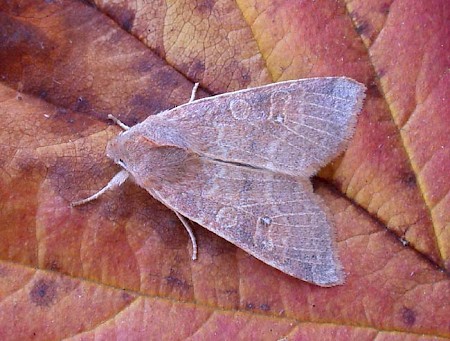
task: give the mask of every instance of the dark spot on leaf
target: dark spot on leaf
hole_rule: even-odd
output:
[[[255,305],[254,304],[249,302],[249,303],[246,304],[245,309],[249,310],[253,310],[255,307]]]
[[[238,291],[235,289],[226,289],[228,290],[223,290],[224,293],[229,296],[233,296],[238,295]]]
[[[89,0],[81,0],[80,2],[88,6],[93,8],[97,8],[96,4],[93,1]]]
[[[49,61],[49,54],[52,47],[52,43],[45,34],[35,26],[10,16],[3,14],[1,17],[0,34],[0,61],[0,74],[10,87],[17,89],[22,82],[23,87],[22,92],[38,95],[37,87],[33,88],[33,85],[27,82],[23,83],[23,75],[27,73],[27,81],[29,77],[27,68],[30,68],[30,61],[33,61],[33,65],[42,65],[46,63],[40,70],[45,73],[48,69],[46,67],[51,68]],[[19,16],[23,9],[20,5],[10,10]]]
[[[85,97],[81,96],[79,96],[76,101],[75,105],[74,106],[74,110],[78,112],[89,112],[90,110],[90,106],[89,102]]]
[[[193,62],[188,65],[185,66],[188,70],[187,76],[191,79],[197,81],[201,81],[203,78],[205,69],[205,65],[203,61],[202,60],[198,60]]]
[[[414,325],[416,321],[416,312],[413,310],[409,308],[405,307],[404,306],[401,312],[403,321],[406,325],[410,326]]]
[[[251,82],[251,78],[249,69],[241,63],[237,61],[233,60],[230,64],[231,65],[227,68],[231,74],[235,75],[236,79],[240,79],[239,86],[241,88],[246,88],[249,84]]]
[[[351,19],[356,22],[360,21],[360,16],[358,12],[354,11],[349,13]]]
[[[53,271],[59,272],[61,269],[61,268],[56,260],[54,260],[52,261],[45,266],[46,269]]]
[[[200,13],[203,14],[209,15],[212,11],[215,5],[215,0],[199,0],[201,1],[197,1],[197,6],[196,4],[195,10]]]
[[[190,289],[191,286],[184,280],[179,278],[173,269],[170,270],[170,275],[166,277],[165,276],[165,280],[170,286],[179,288],[186,291]]]
[[[372,78],[367,84],[367,89],[366,94],[371,97],[380,98],[382,97],[382,95],[378,86],[378,82],[376,78]]]
[[[241,74],[241,78],[242,82],[241,83],[245,84],[249,84],[251,81],[251,76],[249,72],[248,73],[248,69],[247,71]]]
[[[31,155],[25,153],[16,158],[16,164],[17,170],[22,176],[28,178],[22,178],[22,181],[29,181],[36,176],[40,175],[45,174],[44,165],[40,160],[36,158]]]
[[[123,43],[123,41],[124,35],[122,31],[118,30],[115,30],[109,35],[107,43],[111,46],[115,46]]]
[[[55,282],[50,280],[42,279],[36,282],[30,292],[29,295],[31,302],[38,306],[43,306],[47,307],[53,305],[57,298],[57,290]]]
[[[165,106],[165,104],[148,95],[134,94],[130,101],[130,106],[138,108],[142,113],[143,119],[147,117],[151,114],[156,114],[168,108],[170,106]]]
[[[385,76],[387,72],[386,73],[386,69],[382,68],[378,69],[380,70],[377,70],[378,75],[378,79],[379,77],[380,79],[384,77]]]
[[[356,29],[357,33],[361,35],[369,35],[370,31],[371,33],[371,28],[369,23],[365,21],[361,21],[361,22],[357,24]]]
[[[125,302],[129,302],[133,300],[135,298],[127,292],[125,291],[123,291],[122,294],[122,298]]]
[[[193,69],[197,72],[195,73],[201,72],[202,74],[205,70],[205,65],[203,61],[199,60],[194,63],[193,64]]]
[[[140,59],[140,60],[136,62],[135,67],[134,67],[138,73],[141,73],[150,72],[153,68],[155,66],[153,62],[149,59]]]
[[[149,88],[161,89],[160,90],[159,98],[162,100],[166,99],[169,100],[169,96],[167,96],[168,89],[174,89],[186,84],[182,84],[177,74],[170,72],[169,74],[166,69],[158,66],[153,71],[156,75],[152,84],[149,84]],[[167,103],[164,109],[171,108],[176,104],[167,102]],[[180,103],[184,103],[188,100],[189,96],[185,100]],[[193,89],[191,85],[189,90]]]
[[[380,9],[380,13],[385,14],[383,15],[388,15],[390,11],[390,5],[391,7],[390,3],[383,3],[385,4],[381,4]]]
[[[59,116],[63,116],[67,114],[68,114],[69,111],[67,109],[63,108],[57,108],[56,111],[56,115],[55,113],[54,118],[58,118]]]
[[[69,201],[79,198],[80,192],[87,189],[92,190],[92,185],[96,183],[102,183],[103,179],[111,178],[113,174],[113,169],[109,169],[109,173],[105,170],[111,162],[106,163],[94,162],[86,155],[93,152],[86,147],[86,150],[81,150],[79,161],[74,169],[73,161],[66,157],[59,157],[55,158],[51,157],[45,159],[45,163],[47,167],[47,177],[59,195]]]
[[[46,99],[48,95],[47,91],[45,90],[43,90],[39,92],[39,98],[44,99]]]
[[[135,17],[135,13],[132,11],[121,7],[120,10],[116,10],[115,13],[115,17],[118,21],[120,25],[125,31],[130,32],[134,24]]]
[[[270,305],[266,303],[264,303],[260,305],[260,308],[261,310],[266,312],[270,310]]]
[[[412,172],[407,172],[402,175],[401,180],[404,184],[411,188],[415,188],[417,185],[417,180],[415,174]]]
[[[127,125],[131,127],[143,121],[146,117],[142,118],[141,115],[138,114],[134,112],[129,112],[127,116],[128,117],[127,119],[129,124]]]

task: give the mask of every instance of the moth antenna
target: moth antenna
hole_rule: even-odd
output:
[[[195,99],[196,93],[198,89],[199,85],[199,83],[195,83],[191,93],[191,95],[190,99],[188,103],[190,103],[194,101]]]
[[[114,116],[110,114],[108,114],[108,119],[110,119],[125,131],[130,129],[130,127],[125,124],[119,120],[119,119]]]
[[[124,183],[127,179],[129,175],[129,174],[126,170],[122,170],[114,176],[109,182],[106,186],[96,193],[89,197],[88,198],[73,202],[70,204],[72,207],[80,205],[87,203],[96,199],[106,192],[107,191],[115,188],[119,186]]]
[[[174,211],[177,216],[184,226],[188,233],[190,237],[192,245],[193,250],[192,255],[192,260],[196,260],[197,258],[197,246],[196,239],[193,232],[191,227],[190,227],[189,223],[186,218],[176,211]]]

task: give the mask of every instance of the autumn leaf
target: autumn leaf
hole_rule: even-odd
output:
[[[0,112],[2,124],[0,131],[0,340],[112,339],[317,339],[324,340],[373,339],[428,339],[450,337],[450,168],[449,97],[450,4],[447,0],[307,1],[256,0],[150,1],[82,1],[7,0],[0,3]],[[110,113],[131,125],[161,111],[187,102],[194,82],[200,82],[200,97],[286,80],[321,76],[349,76],[367,85],[367,97],[353,138],[346,152],[322,170],[314,181],[316,191],[330,208],[335,222],[339,254],[348,277],[344,285],[325,289],[301,281],[277,271],[201,227],[193,225],[199,246],[199,260],[192,262],[189,238],[175,215],[131,182],[87,205],[71,208],[69,203],[92,194],[105,185],[119,169],[104,155],[105,144],[121,130],[106,119]]]

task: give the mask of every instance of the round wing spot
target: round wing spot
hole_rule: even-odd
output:
[[[237,222],[237,218],[236,213],[234,209],[230,207],[222,207],[218,212],[215,219],[217,223],[223,227],[232,227],[236,226]]]
[[[232,115],[235,119],[240,120],[242,120],[247,119],[251,112],[251,108],[250,104],[246,101],[241,99],[236,99],[231,101],[230,102],[229,107]]]

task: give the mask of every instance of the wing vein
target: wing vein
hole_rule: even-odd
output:
[[[310,94],[315,95],[322,96],[330,98],[335,98],[339,100],[341,100],[347,102],[354,102],[354,98],[352,99],[348,99],[332,95],[328,94],[319,93],[306,91],[304,92]]]
[[[287,216],[293,216],[310,215],[314,215],[317,213],[315,212],[305,212],[299,213],[296,212],[292,213],[284,213],[279,215],[273,216],[270,218],[275,218]]]
[[[291,122],[297,124],[297,125],[305,127],[315,131],[323,133],[334,138],[337,136],[328,132],[327,131],[312,127],[312,126],[301,123],[296,121],[290,120],[287,121]]]
[[[326,152],[328,152],[327,148],[324,146],[318,143],[317,142],[307,138],[289,127],[287,125],[283,124],[283,127],[294,134],[295,135],[317,146]],[[321,160],[316,157],[314,156],[316,155],[311,154],[310,156],[315,159],[315,160],[320,162]]]
[[[262,183],[270,183],[274,182],[283,183],[283,182],[287,183],[291,183],[293,184],[298,182],[290,180],[285,179],[281,179],[275,180],[277,179],[270,179],[266,180],[259,178],[255,178],[257,179],[251,179],[252,181],[256,181]],[[217,179],[227,180],[244,181],[249,179],[243,178],[238,178],[219,176],[214,177]]]
[[[260,206],[273,205],[277,205],[291,203],[299,203],[308,201],[310,200],[290,200],[290,201],[272,202],[266,202],[250,204],[239,205],[242,207],[251,207]]]
[[[307,103],[309,105],[324,109],[331,111],[333,111],[339,113],[345,113],[345,111],[344,110],[340,110],[330,107],[328,107],[313,103],[314,102],[304,102]]]

